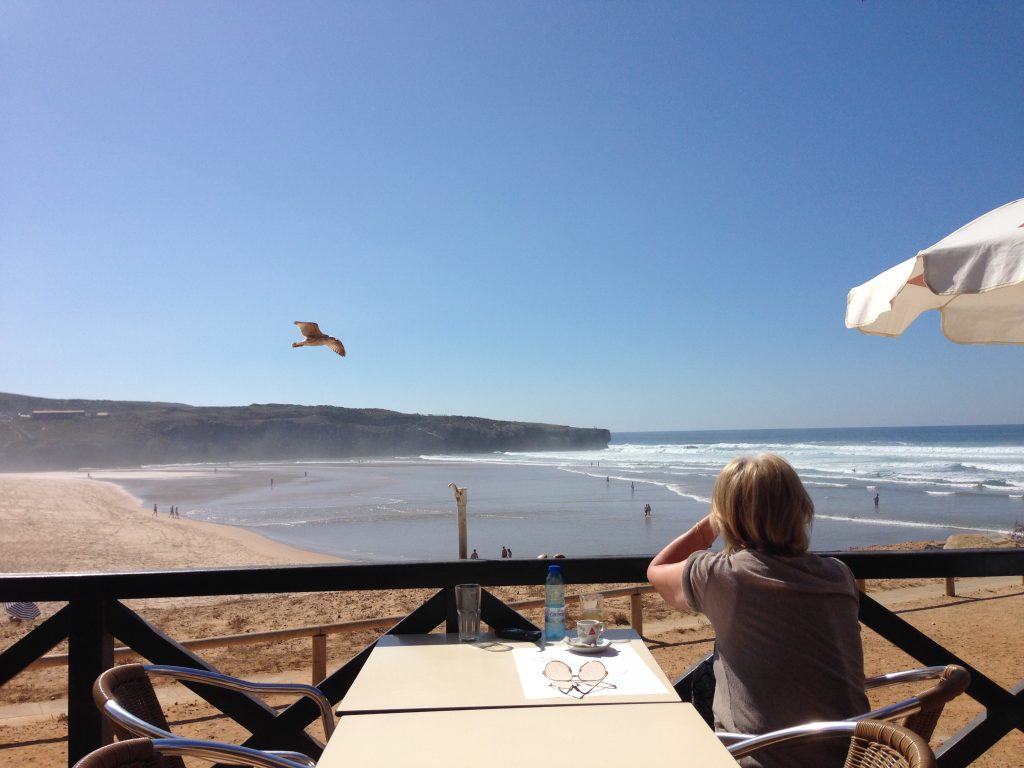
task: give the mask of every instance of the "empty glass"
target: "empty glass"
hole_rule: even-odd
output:
[[[478,638],[480,631],[480,616],[481,586],[477,584],[461,584],[455,586],[456,607],[458,615],[460,641],[467,642],[473,642]]]
[[[580,606],[580,619],[602,621],[603,619],[601,607],[602,597],[602,593],[598,592],[583,594],[579,596]]]

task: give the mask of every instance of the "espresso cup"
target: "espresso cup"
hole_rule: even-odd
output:
[[[603,622],[595,620],[580,620],[577,624],[577,632],[578,642],[588,645],[596,645],[600,640],[604,630],[605,626]]]

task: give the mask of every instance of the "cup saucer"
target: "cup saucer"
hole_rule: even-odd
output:
[[[611,645],[611,641],[606,638],[601,638],[594,644],[588,644],[580,641],[575,637],[566,636],[564,641],[571,651],[582,653],[597,653],[603,651]]]

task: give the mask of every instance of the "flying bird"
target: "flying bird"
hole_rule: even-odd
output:
[[[339,339],[322,333],[317,323],[313,322],[306,322],[296,321],[294,322],[306,340],[299,342],[293,342],[292,347],[313,346],[326,346],[342,357],[346,355],[345,347]]]

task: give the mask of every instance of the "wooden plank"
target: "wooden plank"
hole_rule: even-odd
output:
[[[103,601],[79,600],[70,604],[71,624],[68,635],[69,647],[68,682],[68,765],[72,766],[87,754],[113,740],[109,723],[93,702],[91,694],[92,686],[97,677],[113,665],[113,639],[107,630],[108,604]]]
[[[56,601],[250,594],[254,583],[259,583],[261,593],[324,592],[390,589],[441,588],[459,583],[479,583],[485,586],[507,586],[544,583],[547,560],[472,560],[436,562],[369,564],[330,564],[112,573],[11,574],[0,576],[0,592],[5,600]],[[925,578],[1024,575],[1024,548],[872,552],[822,552],[848,563],[857,578]],[[560,560],[566,584],[646,583],[646,570],[650,556],[570,558]]]

